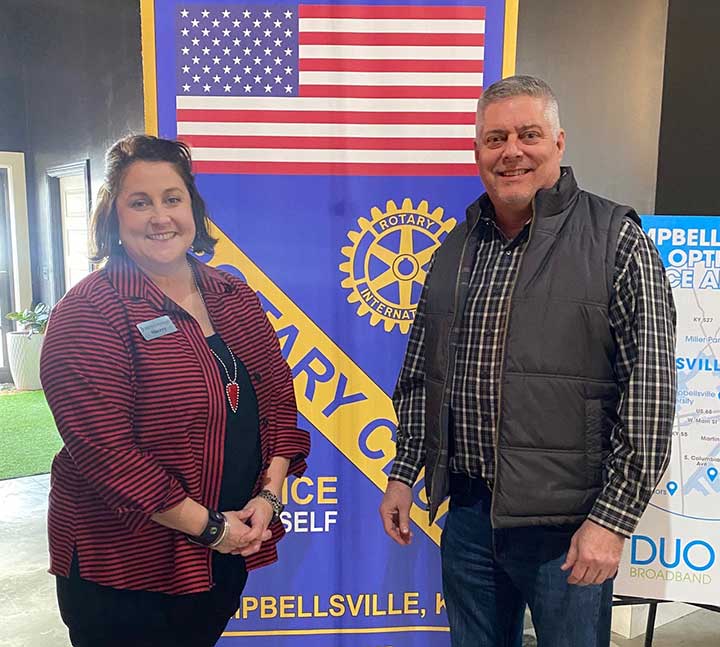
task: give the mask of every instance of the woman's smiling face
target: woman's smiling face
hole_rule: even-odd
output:
[[[129,166],[122,180],[116,203],[118,217],[119,237],[126,252],[142,269],[163,273],[181,262],[185,262],[185,256],[196,236],[191,197],[183,180],[171,163],[161,162],[136,161]]]

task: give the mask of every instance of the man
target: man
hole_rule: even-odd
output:
[[[399,420],[396,457],[380,510],[386,533],[402,546],[411,542],[409,518],[413,484],[424,466],[431,522],[445,497],[451,495],[441,543],[444,593],[454,647],[515,647],[521,645],[525,603],[530,607],[540,647],[599,647],[609,645],[612,587],[625,539],[631,535],[667,463],[675,402],[675,310],[662,263],[633,210],[578,189],[570,167],[560,167],[566,143],[555,96],[545,81],[518,75],[490,85],[478,101],[475,158],[486,193],[468,208],[466,222],[455,229],[435,254],[422,292],[394,400]]]

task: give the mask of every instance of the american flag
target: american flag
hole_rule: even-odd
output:
[[[176,10],[177,136],[192,147],[196,173],[336,175],[392,175],[415,176],[476,175],[472,149],[476,101],[482,89],[486,9],[482,6],[397,6],[385,5],[245,4],[205,5],[189,4]]]

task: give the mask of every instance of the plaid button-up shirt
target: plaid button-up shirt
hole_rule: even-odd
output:
[[[611,454],[606,464],[609,477],[588,518],[626,537],[633,532],[668,462],[675,403],[675,311],[671,290],[655,246],[638,225],[628,218],[621,227],[617,246],[613,292],[609,309],[609,320],[617,348],[615,372],[622,397],[619,406],[620,423],[611,432]],[[463,318],[452,383],[451,406],[454,450],[450,463],[450,471],[485,480],[493,487],[496,449],[493,440],[500,405],[499,387],[503,357],[503,332],[508,311],[511,289],[529,235],[529,222],[515,239],[508,241],[489,216],[480,224],[485,230],[477,250]],[[424,364],[424,309],[426,294],[423,289],[410,335],[404,363],[393,398],[399,421],[397,453],[389,478],[413,485],[424,463],[425,395]]]

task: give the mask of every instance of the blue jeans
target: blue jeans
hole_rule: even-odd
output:
[[[453,493],[441,541],[443,587],[453,647],[521,647],[525,605],[529,605],[539,647],[609,647],[610,641],[611,608],[613,583],[610,579],[601,585],[580,586],[567,584],[569,573],[560,570],[576,526],[529,527],[493,530],[490,520],[490,492],[482,483],[474,483],[469,491]]]

